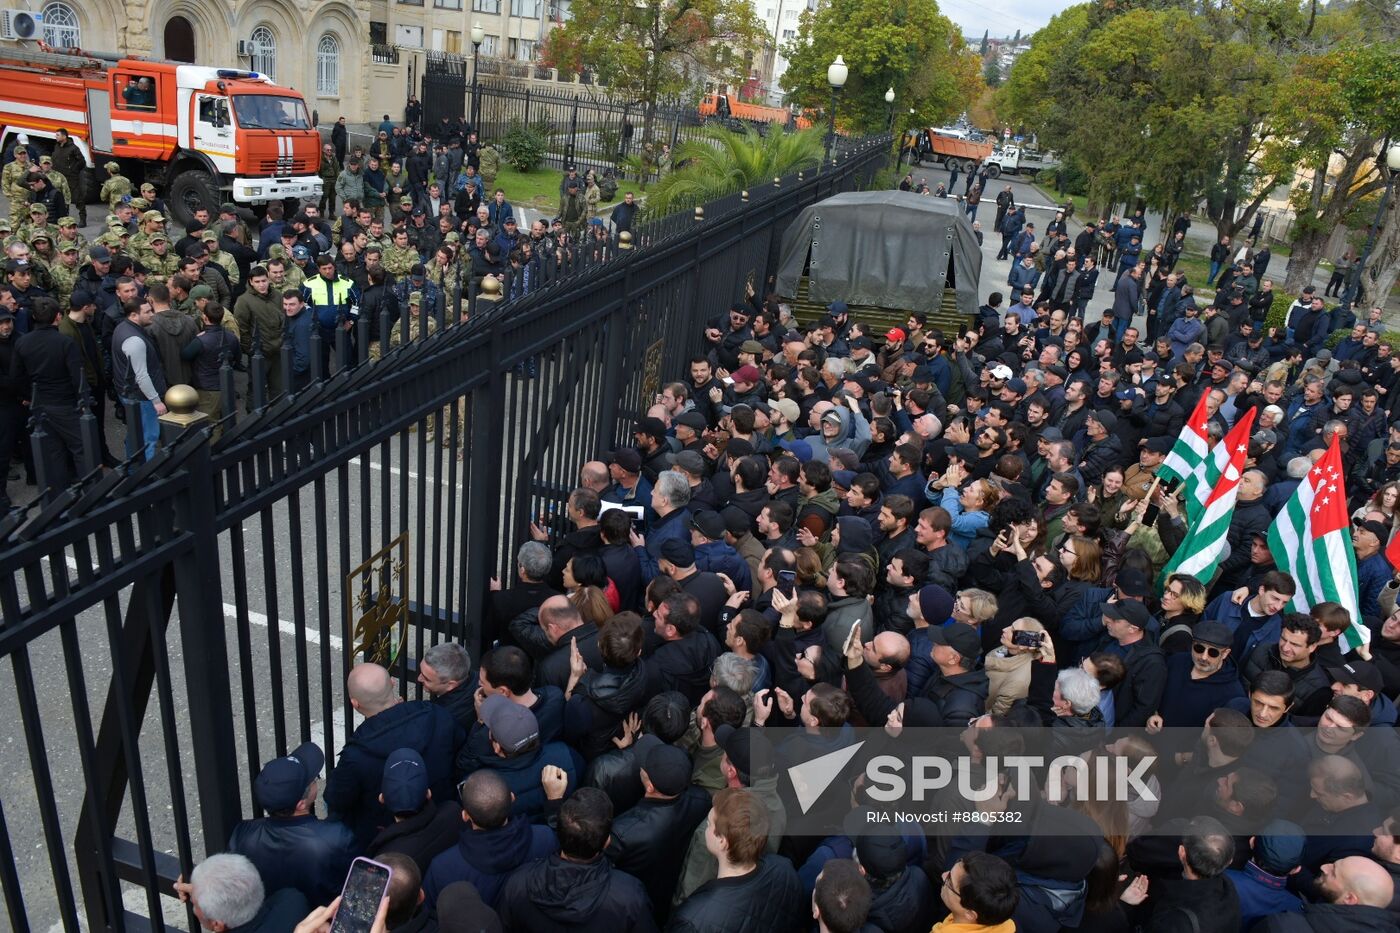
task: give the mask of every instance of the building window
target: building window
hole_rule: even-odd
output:
[[[479,50],[479,54],[484,57],[493,58],[498,55],[499,37],[491,35],[485,35]]]
[[[65,48],[80,48],[80,37],[78,20],[75,11],[65,3],[54,2],[45,5],[42,11],[43,27],[43,39],[49,46]]]
[[[511,38],[509,42],[509,58],[516,61],[529,62],[534,60],[536,42],[532,40],[515,39]]]
[[[790,40],[794,39],[796,34],[795,30],[789,29],[784,29],[781,34],[783,40]]]
[[[462,10],[462,0],[434,0],[434,7],[439,9]]]
[[[539,18],[539,0],[511,0],[510,5],[510,15],[515,17],[524,18]]]
[[[339,96],[339,73],[340,43],[334,34],[327,33],[320,38],[317,48],[317,92],[322,96],[334,97]]]
[[[490,14],[499,14],[500,10],[500,0],[473,0],[472,7],[473,11]]]
[[[277,54],[277,47],[275,38],[270,28],[264,25],[260,25],[253,30],[250,41],[252,46],[251,69],[274,80],[276,76]]]

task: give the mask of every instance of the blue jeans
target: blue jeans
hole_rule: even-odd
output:
[[[966,206],[966,213],[970,223],[975,221],[980,201],[979,204],[971,204]]]
[[[140,413],[140,428],[127,424],[126,455],[129,459],[139,450],[144,448],[145,459],[150,460],[154,455],[160,432],[158,419],[153,402],[144,399],[140,400],[121,399],[121,403],[128,407],[135,401]]]
[[[1115,318],[1114,324],[1115,342],[1121,342],[1124,333],[1131,324],[1131,319],[1119,319]]]
[[[1221,269],[1222,263],[1215,261],[1211,261],[1210,264],[1207,284],[1213,283]]]

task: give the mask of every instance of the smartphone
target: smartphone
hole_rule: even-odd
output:
[[[343,888],[340,902],[331,927],[331,933],[369,933],[373,925],[382,899],[385,895],[392,875],[391,867],[367,858],[357,857],[352,863]]]
[[[1014,646],[1029,647],[1033,648],[1041,645],[1043,632],[1031,631],[1013,630],[1012,635],[1012,642]]]
[[[1145,527],[1150,527],[1154,525],[1157,520],[1160,513],[1160,507],[1154,503],[1149,505],[1147,509],[1145,509],[1141,524]]]
[[[644,517],[634,517],[631,521],[631,526],[633,531],[640,535],[645,533],[646,529],[646,522]]]
[[[727,376],[721,381],[727,386],[733,386],[734,382],[733,378]]]
[[[796,574],[795,570],[779,570],[777,573],[777,579],[782,583],[786,583],[790,584],[795,583],[796,578]]]

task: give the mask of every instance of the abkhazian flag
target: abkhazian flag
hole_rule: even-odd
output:
[[[1186,537],[1163,570],[1162,580],[1174,573],[1190,575],[1208,586],[1220,563],[1237,499],[1239,484],[1243,476],[1256,409],[1251,408],[1239,419],[1234,427],[1211,452],[1210,464],[1222,460],[1216,479],[1207,496],[1198,519],[1192,521]]]
[[[1164,483],[1179,481],[1185,485],[1188,517],[1194,522],[1200,508],[1209,494],[1209,487],[1201,494],[1196,493],[1197,488],[1205,483],[1204,467],[1209,447],[1207,399],[1208,393],[1203,393],[1190,416],[1185,423],[1177,440],[1159,468],[1156,475]]]
[[[1291,575],[1299,586],[1290,606],[1293,611],[1306,612],[1319,602],[1332,601],[1341,604],[1350,613],[1351,625],[1341,638],[1343,651],[1352,651],[1369,642],[1370,632],[1362,622],[1359,610],[1357,570],[1351,538],[1339,440],[1334,437],[1326,453],[1307,474],[1270,528],[1268,535],[1269,548],[1279,569]]]

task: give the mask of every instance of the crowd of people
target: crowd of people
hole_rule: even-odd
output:
[[[99,197],[109,210],[104,231],[90,243],[82,231],[87,209],[82,153],[61,129],[51,153],[40,154],[22,133],[6,152],[0,188],[9,200],[11,220],[0,224],[6,254],[0,291],[0,463],[7,478],[59,490],[97,464],[87,462],[92,433],[103,465],[119,463],[109,447],[105,414],[109,403],[126,423],[126,457],[153,455],[167,387],[184,383],[198,390],[199,410],[217,420],[225,415],[224,364],[238,371],[235,392],[250,404],[302,388],[363,353],[377,357],[382,338],[393,344],[463,318],[468,299],[490,275],[507,299],[528,294],[584,261],[611,255],[618,235],[630,231],[640,208],[630,190],[603,221],[598,204],[616,195],[616,181],[570,167],[561,180],[558,216],[525,223],[495,180],[501,162],[494,148],[455,123],[426,138],[410,125],[381,126],[368,152],[352,147],[342,118],[322,153],[323,197],[304,204],[271,203],[259,217],[233,203],[194,211],[193,221],[177,232],[154,183],[133,184],[112,161]],[[252,386],[251,357],[260,353],[266,361],[260,386]],[[0,482],[0,514],[12,505]],[[36,469],[35,435],[45,470]],[[366,335],[355,325],[363,316],[369,322]],[[89,411],[96,428],[83,427]]]
[[[352,669],[345,689],[362,720],[322,784],[323,753],[311,743],[265,765],[253,786],[260,811],[181,887],[206,917],[237,930],[323,929],[352,858],[365,855],[393,869],[379,924],[384,930],[987,931],[1355,932],[1400,930],[1400,748],[1394,699],[1400,692],[1400,582],[1385,553],[1400,520],[1399,368],[1373,310],[1329,351],[1313,344],[1320,298],[1300,294],[1287,328],[1265,334],[1235,289],[1248,270],[1233,261],[1208,309],[1184,309],[1213,323],[1193,339],[1148,338],[1113,306],[1087,320],[1063,294],[993,293],[970,326],[948,334],[919,314],[878,330],[838,302],[804,325],[779,298],[750,296],[705,326],[687,370],[661,388],[625,445],[584,463],[561,511],[533,522],[508,580],[492,580],[478,657],[447,641],[415,660],[422,700],[402,699],[396,674],[370,663]],[[846,815],[813,835],[788,767],[854,744],[858,727],[881,728],[893,743],[925,726],[954,730],[963,766],[977,771],[1041,734],[1065,754],[1146,762],[1152,794],[1125,800],[1004,787],[983,807],[1020,813],[1026,831],[868,829],[869,796],[858,777],[836,787]],[[1332,601],[1291,612],[1298,581],[1278,569],[1267,539],[1272,520],[1334,440],[1342,451],[1361,618]],[[1181,492],[1156,480],[1159,469],[1202,397],[1213,443],[1252,409],[1258,413],[1221,564],[1207,579],[1163,571],[1188,534]],[[1342,638],[1355,625],[1370,632],[1363,649]]]

